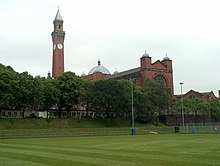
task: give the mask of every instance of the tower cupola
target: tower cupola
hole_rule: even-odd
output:
[[[143,58],[150,57],[148,53],[147,55],[146,49],[145,52],[142,57]]]
[[[163,59],[163,61],[167,60],[171,60],[170,59],[167,55],[167,52],[166,55]]]

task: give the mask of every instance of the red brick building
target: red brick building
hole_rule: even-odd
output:
[[[134,80],[136,85],[138,86],[142,86],[147,79],[154,80],[160,83],[161,84],[165,85],[170,88],[172,95],[174,95],[173,84],[173,75],[172,64],[172,60],[170,60],[168,56],[164,57],[162,61],[158,60],[156,62],[152,63],[152,58],[145,52],[145,53],[140,59],[140,66],[136,68],[121,72],[115,72],[111,75],[109,71],[104,67],[100,65],[100,59],[98,62],[98,66],[93,67],[89,72],[88,75],[82,74],[82,78],[88,79],[94,81],[105,79],[118,79],[116,80],[123,79],[132,79]]]
[[[60,13],[58,8],[58,10],[56,16],[53,22],[54,26],[54,30],[51,35],[52,35],[53,47],[53,57],[52,72],[52,76],[55,77],[62,75],[64,72],[64,45],[65,31],[63,31],[63,21]]]
[[[208,102],[213,99],[218,99],[213,92],[214,91],[206,92],[199,92],[192,90],[188,91],[187,93],[183,94],[183,99],[192,99],[194,98],[199,99],[205,102]],[[176,95],[176,99],[179,100],[181,99],[181,95]],[[220,96],[220,90],[219,92],[219,98]]]

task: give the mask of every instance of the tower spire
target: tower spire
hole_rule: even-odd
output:
[[[59,11],[59,7],[58,5],[58,10],[56,16],[54,20],[58,20],[62,21],[62,19],[61,15]]]

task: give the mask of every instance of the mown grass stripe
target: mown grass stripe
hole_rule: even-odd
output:
[[[5,152],[0,156],[8,158],[9,155],[12,161],[13,160],[19,160],[21,164],[21,166],[23,166],[22,163],[22,159],[24,163],[27,163],[32,166],[38,163],[42,165],[59,165],[57,166],[66,165],[82,166],[80,165],[87,166],[94,166],[98,164],[85,163],[85,162],[74,161],[58,159],[53,159],[46,157],[48,156],[41,157],[33,155],[27,155],[9,152]],[[19,164],[15,165],[17,166]]]
[[[61,138],[27,139],[6,140],[2,140],[0,144],[0,149],[8,149],[8,154],[15,155],[19,155],[20,153],[25,156],[29,155],[29,156],[42,159],[42,161],[57,160],[56,164],[63,160],[64,165],[68,163],[77,163],[80,165],[90,164],[97,165],[119,165],[182,165],[220,165],[220,153],[219,149],[220,145],[219,139],[219,135],[157,135],[155,136],[149,135],[147,136],[137,136],[133,137],[129,136],[101,137]],[[49,154],[49,156],[41,155],[38,154]],[[0,155],[4,153],[0,153]]]
[[[0,165],[3,166],[20,166],[18,165],[27,166],[31,166],[29,165],[34,166],[46,166],[46,164],[42,164],[38,162],[35,163],[30,161],[25,161],[22,159],[3,157],[0,157]]]
[[[130,165],[132,164],[130,162],[122,161],[112,160],[106,159],[102,159],[97,156],[96,158],[92,157],[80,156],[69,155],[46,152],[38,151],[27,150],[11,149],[5,148],[1,148],[0,150],[3,154],[3,152],[12,153],[16,153],[26,155],[32,155],[38,157],[45,157],[53,159],[58,159],[70,161],[75,161],[88,163],[97,164],[101,164],[105,163],[106,166],[117,165],[123,166]]]
[[[140,158],[134,155],[134,156],[119,155],[118,151],[115,155],[115,151],[114,151],[111,153],[105,154],[107,153],[103,153],[103,150],[99,151],[88,152],[88,150],[84,151],[78,151],[75,149],[70,150],[66,148],[65,149],[61,149],[55,148],[57,149],[51,148],[44,148],[40,147],[36,148],[30,147],[29,148],[22,146],[16,146],[16,149],[25,150],[29,150],[41,152],[48,152],[60,154],[60,153],[68,155],[77,156],[83,156],[97,158],[98,155],[100,157],[98,158],[112,160],[122,161],[135,162],[135,163],[140,165],[144,162],[150,161],[149,160],[149,158]],[[5,147],[15,149],[11,147],[13,146],[3,146]],[[162,161],[156,160],[154,160],[154,164],[156,162],[160,162]],[[152,161],[151,163],[153,163]]]

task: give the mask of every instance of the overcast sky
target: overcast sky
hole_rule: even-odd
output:
[[[169,58],[173,60],[174,86],[175,94],[180,94],[180,82],[184,82],[183,89],[184,93],[191,89],[201,92],[212,91],[217,95],[217,91],[220,87],[220,1],[208,0],[103,0],[0,0],[0,14],[1,18],[0,35],[0,63],[11,66],[18,72],[28,71],[32,75],[46,76],[48,72],[52,70],[52,42],[51,33],[53,30],[53,22],[59,5],[60,12],[64,22],[64,29],[66,33],[65,42],[65,71],[71,71],[80,76],[84,71],[86,75],[91,68],[97,65],[98,58],[101,60],[101,65],[104,66],[112,73],[117,69],[119,72],[140,66],[140,58],[146,49],[148,54],[152,57],[152,61],[162,60],[167,54]]]

